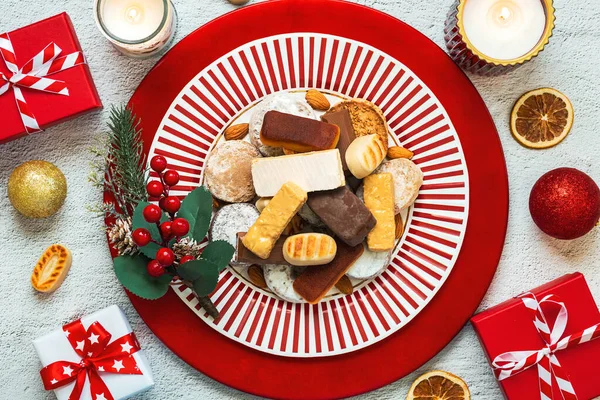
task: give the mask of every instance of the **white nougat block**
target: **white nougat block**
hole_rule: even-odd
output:
[[[284,156],[259,158],[253,160],[252,169],[253,182],[257,195],[261,197],[272,197],[278,192],[282,185],[288,182],[293,182],[307,192],[321,191],[334,189],[345,185],[345,178],[338,148],[333,150],[318,151]]]
[[[99,375],[103,380],[116,400],[124,400],[149,389],[154,385],[149,363],[142,349],[132,355],[143,375],[116,374],[108,372],[99,372]],[[78,363],[82,360],[72,347],[61,327],[33,341],[34,346],[41,362],[44,367],[54,362],[63,360]],[[133,331],[122,310],[118,306],[114,305],[81,318],[81,322],[86,330],[93,323],[97,321],[112,335],[110,343]],[[54,391],[58,400],[67,400],[73,389],[75,382],[59,388]],[[86,376],[86,380],[80,400],[93,400],[90,393],[89,380]]]

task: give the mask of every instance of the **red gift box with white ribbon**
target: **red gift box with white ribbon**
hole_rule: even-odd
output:
[[[583,275],[579,273],[573,273],[562,277],[489,309],[475,316],[471,320],[506,398],[512,400],[569,400],[573,399],[588,400],[600,395],[600,339],[600,317],[600,313]]]
[[[69,16],[63,13],[10,32],[0,32],[0,113],[2,120],[0,127],[0,144],[28,134],[32,134],[69,119],[102,107],[96,88]]]

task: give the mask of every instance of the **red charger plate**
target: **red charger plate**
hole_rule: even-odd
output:
[[[469,171],[470,200],[468,225],[461,252],[450,276],[430,303],[406,326],[388,338],[364,349],[339,356],[302,359],[275,356],[250,349],[223,336],[206,325],[171,291],[160,300],[146,301],[130,294],[133,305],[152,331],[177,355],[199,371],[226,385],[249,393],[272,398],[311,399],[346,397],[370,391],[388,384],[412,372],[440,351],[459,331],[476,309],[487,290],[497,267],[505,238],[508,212],[508,180],[502,149],[494,124],[484,103],[470,81],[442,50],[418,31],[391,16],[363,6],[334,0],[277,0],[249,6],[216,19],[193,32],[166,54],[141,83],[129,103],[143,123],[145,152],[149,151],[154,135],[170,105],[182,89],[199,71],[224,54],[248,42],[262,37],[291,32],[313,32],[337,35],[363,42],[381,50],[405,64],[433,91],[448,113],[459,135]]]

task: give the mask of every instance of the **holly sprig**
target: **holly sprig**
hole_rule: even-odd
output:
[[[146,202],[139,202],[134,211],[132,219],[133,239],[140,249],[140,253],[133,256],[121,256],[114,259],[115,272],[120,282],[133,294],[146,299],[158,299],[166,293],[173,278],[178,277],[191,286],[199,298],[206,302],[209,294],[213,292],[217,285],[219,274],[229,263],[234,253],[234,248],[226,241],[214,241],[207,244],[199,256],[186,255],[178,257],[173,250],[173,245],[185,238],[191,239],[199,243],[205,239],[208,231],[212,213],[212,197],[208,190],[202,186],[192,191],[181,202],[178,197],[170,196],[170,189],[179,183],[179,174],[173,170],[166,170],[167,162],[163,156],[155,156],[151,161],[151,167],[156,173],[159,179],[148,182],[146,189],[151,199],[158,200],[158,205]]]

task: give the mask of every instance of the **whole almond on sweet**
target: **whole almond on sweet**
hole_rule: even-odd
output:
[[[312,108],[316,110],[325,111],[329,110],[331,106],[329,100],[320,92],[314,89],[309,89],[306,94],[306,100]]]
[[[267,288],[267,285],[264,276],[263,270],[260,266],[253,264],[248,269],[248,274],[251,282],[258,287],[263,289]]]
[[[349,295],[353,293],[353,287],[352,283],[350,279],[347,275],[343,275],[335,285],[338,290],[345,295]]]
[[[413,152],[405,148],[398,146],[393,146],[388,148],[387,157],[390,159],[394,159],[403,158],[410,159],[414,156]]]
[[[232,125],[227,128],[224,133],[225,140],[240,140],[244,138],[248,134],[249,128],[249,123],[242,123],[240,124]]]
[[[404,224],[402,219],[401,214],[396,214],[395,219],[395,238],[399,240],[402,236],[404,232]]]

